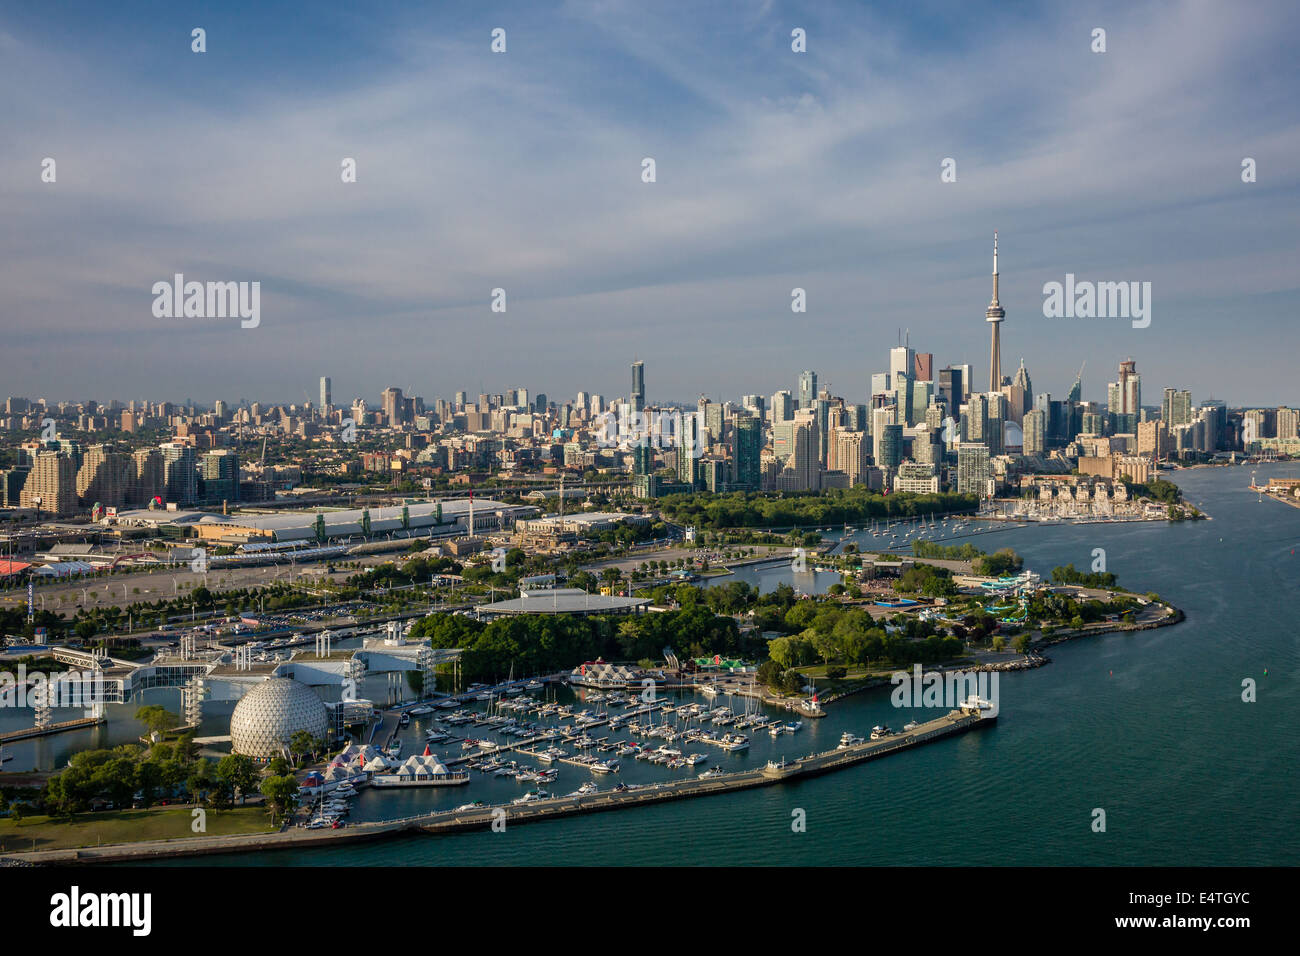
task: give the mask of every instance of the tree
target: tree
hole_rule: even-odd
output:
[[[239,754],[231,754],[221,759],[216,766],[216,778],[233,792],[238,792],[241,803],[245,801],[249,791],[255,787],[259,776],[258,769],[250,757]]]
[[[139,708],[135,715],[135,719],[145,724],[151,733],[164,733],[179,724],[179,717],[169,712],[159,705],[148,705]]]
[[[300,730],[294,733],[289,739],[289,749],[292,756],[296,759],[310,753],[315,753],[320,743],[309,732]]]
[[[299,785],[296,779],[291,775],[272,775],[261,783],[260,790],[266,799],[268,807],[277,821],[282,819],[291,812],[295,804],[299,790]]]
[[[992,640],[991,645],[993,652],[1000,652],[1004,650],[1006,646],[1006,638],[1002,635],[995,635]]]

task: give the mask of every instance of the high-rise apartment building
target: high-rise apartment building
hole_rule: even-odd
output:
[[[32,466],[20,495],[20,507],[38,509],[43,515],[65,516],[75,514],[79,508],[76,487],[77,466],[69,455],[54,450],[43,450],[35,453]]]
[[[319,381],[319,406],[322,411],[332,404],[332,387],[331,378],[327,376],[322,376]]]
[[[992,472],[988,447],[982,443],[970,442],[962,442],[957,445],[957,492],[963,494],[976,494],[982,497],[988,497],[988,487],[992,477]]]

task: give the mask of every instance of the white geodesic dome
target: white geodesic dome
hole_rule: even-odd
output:
[[[261,759],[268,759],[282,754],[294,732],[304,731],[321,740],[326,740],[328,731],[328,714],[324,702],[305,684],[287,678],[272,678],[256,686],[241,698],[232,713],[230,731],[233,752]]]

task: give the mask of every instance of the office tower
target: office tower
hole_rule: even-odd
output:
[[[761,455],[763,443],[762,420],[752,415],[742,415],[737,418],[735,426],[735,490],[754,492],[760,491],[761,475]]]
[[[630,401],[633,411],[640,412],[644,410],[645,404],[644,365],[640,360],[633,362],[631,367],[632,375],[632,380],[630,396]]]
[[[224,422],[227,416],[227,403],[223,400],[218,399],[214,403],[214,409],[213,413],[217,420]]]
[[[931,403],[933,396],[933,383],[929,381],[914,381],[910,382],[908,405],[907,424],[913,426],[921,423],[925,418],[926,411]]]
[[[103,444],[98,444],[88,448],[76,477],[76,491],[83,507],[88,509],[98,502],[104,507],[125,508],[127,491],[134,474],[134,466],[130,457]]]
[[[710,443],[717,443],[725,440],[725,424],[724,405],[717,403],[713,403],[703,399],[700,404],[700,409],[704,416],[704,424]]]
[[[598,394],[591,394],[589,401],[589,415],[593,416],[598,415],[603,413],[605,409],[605,401],[602,395]]]
[[[327,376],[322,376],[319,381],[319,405],[322,410],[328,408],[332,403],[332,385],[331,378]]]
[[[791,393],[787,390],[782,390],[775,393],[772,397],[772,421],[774,425],[786,422],[792,421],[794,413],[794,403]]]
[[[1190,391],[1167,387],[1163,391],[1161,417],[1170,429],[1176,425],[1189,423],[1192,419],[1192,401]]]
[[[1023,454],[1028,455],[1043,455],[1046,450],[1048,418],[1048,413],[1040,408],[1034,408],[1024,414],[1023,419]]]
[[[536,413],[545,415],[549,409],[548,396],[544,393],[538,393],[534,400],[533,407]]]
[[[934,382],[934,360],[933,353],[923,352],[915,352],[914,357],[913,373],[915,380],[923,382]]]
[[[204,455],[201,462],[201,473],[204,485],[204,498],[210,503],[238,502],[240,497],[238,456],[231,449],[217,449]]]
[[[892,348],[889,353],[889,372],[892,385],[897,390],[899,376],[906,376],[909,380],[915,377],[914,364],[915,366],[914,351],[906,345]]]
[[[817,376],[815,372],[810,370],[803,370],[798,377],[798,409],[810,408],[817,395]]]
[[[397,427],[401,426],[404,407],[402,389],[395,387],[388,387],[381,393],[381,406],[386,424],[390,427]],[[485,410],[481,404],[479,411]]]
[[[895,406],[872,409],[872,426],[871,430],[872,444],[872,462],[878,466],[881,464],[882,448],[886,428],[895,424]]]
[[[988,447],[981,443],[971,442],[962,442],[957,445],[957,493],[962,494],[974,494],[984,497],[988,497],[988,485],[992,476],[992,472]]]
[[[25,509],[38,509],[44,515],[65,516],[75,514],[78,508],[76,489],[77,466],[69,455],[54,450],[42,450],[35,453],[32,466],[20,494],[20,506]]]
[[[818,429],[818,463],[825,462],[827,455],[827,446],[829,431],[831,426],[830,411],[830,402],[824,398],[816,398],[813,403]]]
[[[886,372],[880,373],[873,373],[871,377],[871,387],[870,391],[872,396],[888,393],[891,387],[890,378],[890,373]]]
[[[903,449],[903,424],[888,424],[883,426],[881,432],[874,441],[876,451],[875,460],[875,465],[880,468],[891,471],[897,468],[902,461]]]
[[[681,418],[681,426],[677,450],[678,478],[681,483],[696,487],[698,480],[698,463],[702,457],[705,440],[703,417],[697,413],[684,413]]]
[[[467,392],[463,390],[459,390],[454,393],[454,403],[456,411],[463,411],[468,402],[468,397]]]
[[[950,367],[939,371],[937,392],[939,399],[950,409],[956,409],[966,402],[966,395],[963,385],[963,371],[961,367]]]
[[[181,505],[192,505],[197,497],[197,477],[195,446],[179,442],[170,442],[160,445],[163,461],[163,477],[167,500]]]
[[[912,406],[912,381],[909,375],[902,372],[891,372],[892,394],[892,400],[897,409],[896,422],[905,424],[909,423],[913,413]]]
[[[998,285],[999,281],[998,266],[997,231],[994,236],[993,271],[993,293],[991,302],[986,311],[986,320],[991,326],[990,388],[990,392],[999,390],[1002,385],[1000,359],[1000,327],[1005,315],[1005,310],[1000,306]]]
[[[863,432],[867,432],[869,428],[869,410],[866,404],[854,404],[846,407],[845,424],[848,429]]]

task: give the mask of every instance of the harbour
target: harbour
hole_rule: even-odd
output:
[[[766,787],[833,772],[991,724],[997,719],[984,702],[968,701],[964,707],[900,733],[789,761],[770,761],[762,768],[715,776],[555,797],[544,797],[522,804],[476,807],[354,825],[340,830],[286,830],[279,833],[147,842],[102,847],[5,854],[16,859],[53,865],[128,862],[236,852],[254,848],[259,852],[369,841],[416,831],[430,836],[491,828],[495,823],[506,826]]]

